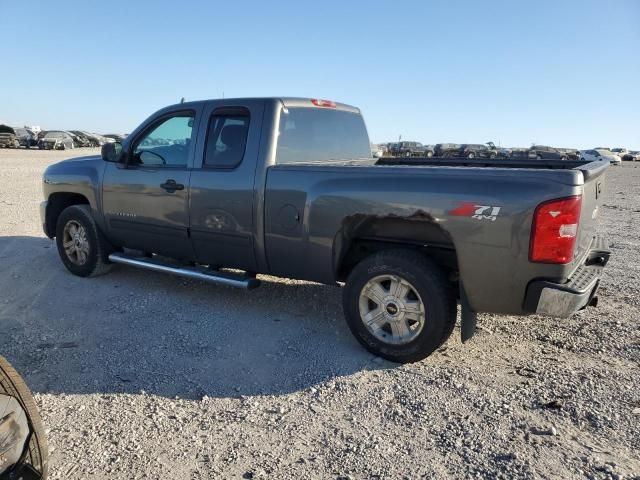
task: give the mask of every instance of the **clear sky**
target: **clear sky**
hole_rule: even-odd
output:
[[[640,150],[640,0],[432,1],[233,1],[150,0],[128,1],[31,1],[0,0],[0,39],[3,45],[0,72],[0,122],[102,132],[128,132],[159,107],[187,99],[252,96],[300,96],[333,99],[361,107],[373,141],[414,140],[430,143],[444,142],[479,143],[492,140],[506,146],[528,146],[533,142],[565,147],[623,146]]]

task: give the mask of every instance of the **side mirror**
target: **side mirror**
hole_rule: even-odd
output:
[[[111,143],[105,143],[101,148],[101,156],[103,160],[108,162],[119,163],[121,160],[123,149],[122,143],[117,142]]]

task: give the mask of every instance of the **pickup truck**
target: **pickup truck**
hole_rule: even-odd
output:
[[[420,361],[442,345],[454,330],[458,300],[461,306],[461,334],[464,342],[473,336],[478,312],[523,315],[539,313],[562,318],[595,303],[600,274],[610,255],[605,241],[595,234],[605,183],[606,162],[499,159],[372,158],[365,124],[358,108],[325,100],[290,98],[218,99],[183,103],[155,112],[123,141],[103,145],[101,155],[71,159],[49,166],[44,173],[44,200],[40,208],[45,235],[55,239],[61,260],[72,274],[87,277],[105,273],[113,262],[248,289],[259,286],[258,273],[343,286],[343,306],[347,324],[357,339],[369,351],[395,362]]]

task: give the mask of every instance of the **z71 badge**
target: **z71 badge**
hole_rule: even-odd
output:
[[[465,202],[455,209],[448,212],[449,215],[456,216],[464,216],[473,218],[479,220],[485,220],[496,221],[502,206],[479,205],[469,202]]]

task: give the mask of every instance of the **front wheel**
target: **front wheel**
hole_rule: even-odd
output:
[[[456,302],[453,291],[442,270],[420,253],[409,250],[390,250],[377,253],[365,259],[355,267],[349,276],[343,294],[343,306],[348,326],[358,341],[369,351],[388,360],[403,363],[419,361],[425,358],[442,345],[452,333],[456,319]]]
[[[106,273],[111,267],[108,257],[114,250],[113,246],[107,241],[92,217],[90,207],[86,205],[75,205],[66,208],[60,215],[57,222],[56,231],[56,241],[59,254],[66,268],[75,275],[83,277],[97,276]]]

